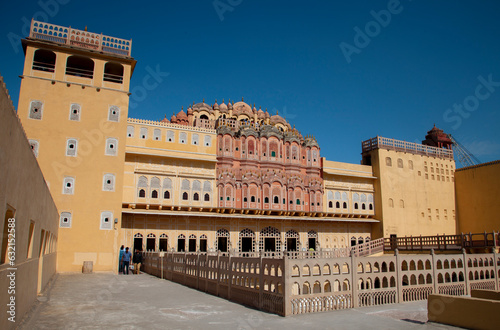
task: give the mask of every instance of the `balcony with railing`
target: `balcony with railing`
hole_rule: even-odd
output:
[[[407,152],[415,154],[424,155],[446,159],[453,159],[453,151],[449,149],[439,148],[416,143],[398,140],[378,136],[371,139],[362,142],[362,154],[376,149],[382,149],[400,151]]]
[[[129,57],[131,54],[132,40],[127,40],[90,32],[83,30],[74,29],[70,27],[65,27],[38,21],[32,20],[30,31],[29,38],[47,41],[55,43],[84,49],[93,50],[113,55],[125,56]]]

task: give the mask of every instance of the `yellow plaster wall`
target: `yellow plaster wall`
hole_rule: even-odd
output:
[[[100,230],[101,211],[111,211],[114,219],[118,219],[118,228],[121,220],[121,207],[127,114],[128,110],[128,81],[131,74],[131,62],[116,60],[124,65],[124,84],[117,89],[106,88],[102,85],[121,85],[102,81],[104,65],[109,59],[97,57],[93,57],[95,65],[93,79],[69,76],[65,74],[65,65],[69,50],[65,49],[52,49],[56,54],[56,68],[51,79],[46,78],[47,73],[30,69],[35,46],[27,45],[23,79],[21,83],[18,112],[29,139],[36,139],[39,143],[38,161],[46,179],[59,211],[72,213],[72,221],[71,228],[61,228],[58,249],[58,272],[81,271],[83,261],[93,261],[95,271],[109,271],[117,269],[117,259],[119,230]],[[43,113],[41,121],[28,118],[30,103],[33,99],[43,101]],[[105,156],[106,139],[111,137],[118,140],[117,156]],[[65,176],[75,177],[74,195],[63,195],[63,180]],[[103,175],[109,173],[115,175],[115,191],[103,191]],[[74,138],[78,140],[77,157],[66,156],[67,138]],[[80,121],[69,121],[71,103],[77,103],[81,105]],[[119,106],[120,112],[119,122],[108,121],[108,112],[111,105]],[[117,256],[110,259],[109,254]]]
[[[370,152],[374,175],[378,178],[375,182],[375,211],[378,219],[382,220],[381,225],[374,225],[373,238],[388,237],[392,234],[400,236],[420,235],[427,236],[439,234],[456,234],[456,227],[454,185],[454,178],[455,164],[454,160],[444,159],[391,150],[377,149]],[[386,166],[386,157],[391,158],[392,166]],[[402,169],[398,165],[398,159],[402,159],[403,165]],[[410,168],[410,161],[413,162],[413,169]],[[437,172],[439,168],[439,182],[437,178]]]
[[[13,266],[6,263],[0,264],[0,304],[3,308],[0,320],[0,329],[14,329],[36,300],[37,293],[44,289],[56,271],[56,247],[58,243],[58,221],[59,217],[55,203],[51,196],[39,166],[34,156],[1,77],[0,78],[0,212],[1,216],[0,227],[0,246],[6,246],[0,253],[15,252],[11,256],[15,257]],[[7,314],[10,297],[15,297],[15,323],[7,321],[12,315]],[[12,236],[4,236],[5,224],[14,223],[11,232]],[[8,249],[7,239],[11,239],[14,249]],[[15,273],[12,287],[8,274]],[[29,235],[31,222],[33,225],[33,232],[31,240]],[[12,216],[15,222],[7,221]]]
[[[500,223],[498,220],[498,215],[500,211],[499,195],[500,191],[500,161],[490,162],[472,167],[457,170],[456,175],[456,196],[457,212],[459,232],[469,233],[467,232],[478,233],[496,231],[500,230]]]
[[[215,176],[216,160],[216,139],[215,130],[160,123],[133,119],[129,119],[128,125],[129,129],[126,141],[125,175],[123,189],[123,203],[170,206],[216,207],[217,193]],[[165,189],[161,186],[159,193],[159,198],[151,198],[151,190],[149,185],[145,198],[140,198],[138,192],[138,180],[140,176],[145,176],[150,186],[151,178],[158,177],[162,185],[165,178],[170,178],[172,182],[172,189],[170,193],[170,199],[163,199]],[[193,201],[194,190],[187,191],[190,200],[182,201],[181,181],[188,178],[192,189],[193,180],[201,181],[201,188],[199,201]],[[211,185],[210,201],[204,201],[203,185],[204,181],[209,181]],[[167,131],[174,131],[174,138],[172,142],[167,141]],[[193,144],[192,134],[199,134],[199,144]],[[154,129],[160,130],[161,134],[158,140],[154,139]],[[180,133],[185,133],[188,139],[182,144],[180,140]],[[147,137],[142,139],[141,128],[147,129]],[[204,136],[210,136],[210,145],[205,145]],[[131,135],[130,127],[134,127]]]
[[[371,166],[329,161],[323,158],[323,181],[324,189],[323,200],[324,210],[327,212],[333,212],[348,216],[361,215],[366,217],[375,215],[375,208],[369,210],[369,203],[366,203],[366,209],[362,210],[361,203],[356,210],[354,207],[353,196],[354,193],[370,195],[374,198],[374,182],[375,178],[373,175]],[[335,192],[346,192],[348,197],[347,205],[347,209],[343,208],[343,201],[340,201],[340,208],[336,208]],[[328,207],[330,200],[328,197],[330,190],[335,198],[331,199],[333,208]]]

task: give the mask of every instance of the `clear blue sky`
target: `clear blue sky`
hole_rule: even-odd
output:
[[[163,1],[111,1],[44,0],[38,1],[2,1],[0,6],[1,36],[0,72],[4,77],[16,107],[24,56],[14,41],[27,33],[24,22],[32,17],[60,25],[83,29],[87,25],[89,31],[133,40],[132,55],[138,62],[132,80],[132,91],[141,85],[150,68],[170,73],[129,112],[130,117],[158,120],[203,99],[211,104],[215,101],[241,100],[283,115],[304,134],[314,134],[319,141],[323,156],[330,160],[360,163],[361,141],[378,135],[415,142],[421,141],[434,124],[452,134],[483,162],[500,159],[500,1],[444,1],[418,0],[384,1],[258,1],[250,0]]]

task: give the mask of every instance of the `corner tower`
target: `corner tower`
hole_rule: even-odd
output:
[[[131,56],[132,41],[76,29],[36,21],[32,21],[29,37],[23,40],[25,59],[20,91],[18,114],[60,213],[57,271],[61,272],[70,271],[80,271],[84,261],[93,261],[95,271],[108,271],[117,269],[119,242],[121,219],[121,209],[130,78],[136,62]]]

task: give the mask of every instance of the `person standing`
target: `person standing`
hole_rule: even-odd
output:
[[[136,249],[133,257],[134,269],[134,273],[136,274],[140,274],[140,269],[142,262],[142,254],[140,251]]]
[[[122,258],[123,260],[124,249],[124,245],[122,245],[120,249],[119,256],[119,274],[122,273],[123,273],[123,262]]]
[[[125,252],[124,252],[122,260],[123,260],[123,273],[127,275],[129,274],[129,267],[132,255],[131,254],[128,247],[126,247]]]

